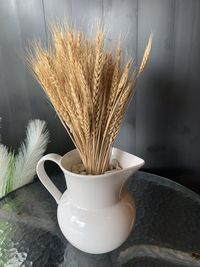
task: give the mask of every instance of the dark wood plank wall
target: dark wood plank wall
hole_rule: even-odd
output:
[[[184,167],[187,170],[200,171],[200,155],[199,151],[200,143],[200,107],[199,103],[200,97],[200,1],[194,1],[180,0],[176,1],[175,12],[174,37],[173,73],[173,83],[171,88],[170,101],[170,108],[168,114],[168,148],[167,153],[169,165],[175,168],[180,168]]]
[[[116,42],[118,34],[122,32],[124,39],[124,49],[127,55],[133,55],[137,65],[141,60],[150,32],[154,31],[154,42],[150,60],[147,68],[143,76],[137,84],[136,98],[132,101],[121,131],[116,141],[116,146],[135,154],[145,159],[147,168],[154,169],[176,168],[193,172],[200,174],[200,104],[200,76],[199,72],[200,62],[200,0],[194,0],[69,0],[1,0],[0,7],[0,108],[1,126],[0,131],[2,142],[16,149],[24,135],[24,128],[30,118],[40,118],[46,120],[51,133],[51,143],[48,150],[52,152],[64,153],[72,148],[72,144],[51,107],[48,103],[41,89],[28,72],[23,60],[23,52],[29,41],[34,37],[42,39],[44,43],[48,43],[49,38],[48,23],[54,20],[62,20],[65,16],[70,21],[75,21],[77,26],[85,31],[89,31],[96,18],[100,18],[104,23],[105,27],[108,32],[107,43]]]
[[[172,73],[173,41],[174,9],[174,1],[172,0],[165,1],[155,0],[148,1],[142,0],[139,4],[138,31],[138,56],[141,60],[144,49],[144,45],[148,38],[149,32],[153,31],[154,35],[154,43],[148,67],[143,76],[139,82],[137,90],[136,109],[136,152],[142,157],[146,158],[146,168],[162,168],[166,166],[167,134],[167,121],[170,89]]]

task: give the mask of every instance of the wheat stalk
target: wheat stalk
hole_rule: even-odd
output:
[[[104,45],[105,35],[104,31],[99,27],[94,37],[86,38],[83,33],[64,25],[64,27],[53,25],[51,29],[52,35],[52,46],[47,49],[42,48],[39,44],[34,44],[34,53],[28,54],[28,61],[34,75],[41,85],[47,95],[65,128],[68,132],[80,154],[82,160],[88,174],[100,174],[106,172],[109,162],[112,145],[120,127],[135,87],[136,81],[145,68],[150,53],[152,41],[152,34],[150,37],[140,66],[138,70],[132,70],[132,59],[128,60],[126,64],[122,64],[123,53],[119,45],[114,53],[106,49]]]

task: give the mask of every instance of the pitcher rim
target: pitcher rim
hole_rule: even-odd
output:
[[[132,156],[133,156],[139,160],[141,160],[141,163],[136,164],[132,166],[118,170],[115,172],[106,173],[100,174],[95,175],[91,174],[86,175],[74,173],[71,171],[70,171],[64,167],[62,162],[63,160],[66,156],[71,154],[78,150],[76,148],[68,152],[61,157],[60,162],[60,166],[64,173],[71,175],[78,178],[89,178],[93,179],[104,178],[110,176],[117,175],[129,170],[135,167],[141,168],[145,163],[145,161],[141,158],[130,153],[122,150],[115,147],[112,147],[112,151],[115,150],[123,152],[131,155]]]

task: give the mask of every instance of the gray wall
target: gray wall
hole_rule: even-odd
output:
[[[98,16],[104,21],[105,27],[109,28],[107,42],[115,41],[120,31],[125,35],[125,48],[129,54],[134,55],[136,64],[140,61],[150,32],[154,31],[154,41],[150,61],[144,75],[138,83],[136,97],[132,102],[117,141],[116,145],[145,159],[147,168],[155,169],[176,168],[193,172],[199,174],[200,170],[200,46],[200,0],[194,0],[55,0],[0,0],[0,109],[2,142],[16,149],[24,135],[24,127],[30,118],[40,118],[46,120],[51,133],[51,143],[47,151],[64,153],[72,148],[72,144],[37,83],[31,76],[23,61],[23,50],[34,37],[42,39],[44,43],[48,43],[48,22],[65,17],[76,22],[77,26],[85,30]]]

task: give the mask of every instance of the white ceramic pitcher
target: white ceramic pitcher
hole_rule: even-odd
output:
[[[37,173],[39,178],[43,184],[55,199],[58,204],[57,216],[59,225],[64,235],[71,244],[83,251],[96,254],[108,252],[120,246],[128,237],[133,227],[135,219],[135,206],[132,196],[127,190],[126,184],[128,178],[140,168],[145,162],[141,159],[124,151],[114,148],[112,150],[111,159],[117,159],[123,169],[115,172],[107,173],[100,175],[84,175],[76,174],[71,172],[71,166],[82,162],[76,149],[66,154],[62,157],[56,154],[49,154],[40,159],[37,165]],[[57,163],[64,173],[67,185],[67,189],[62,196],[61,193],[52,182],[47,175],[44,169],[44,162],[48,160]]]

